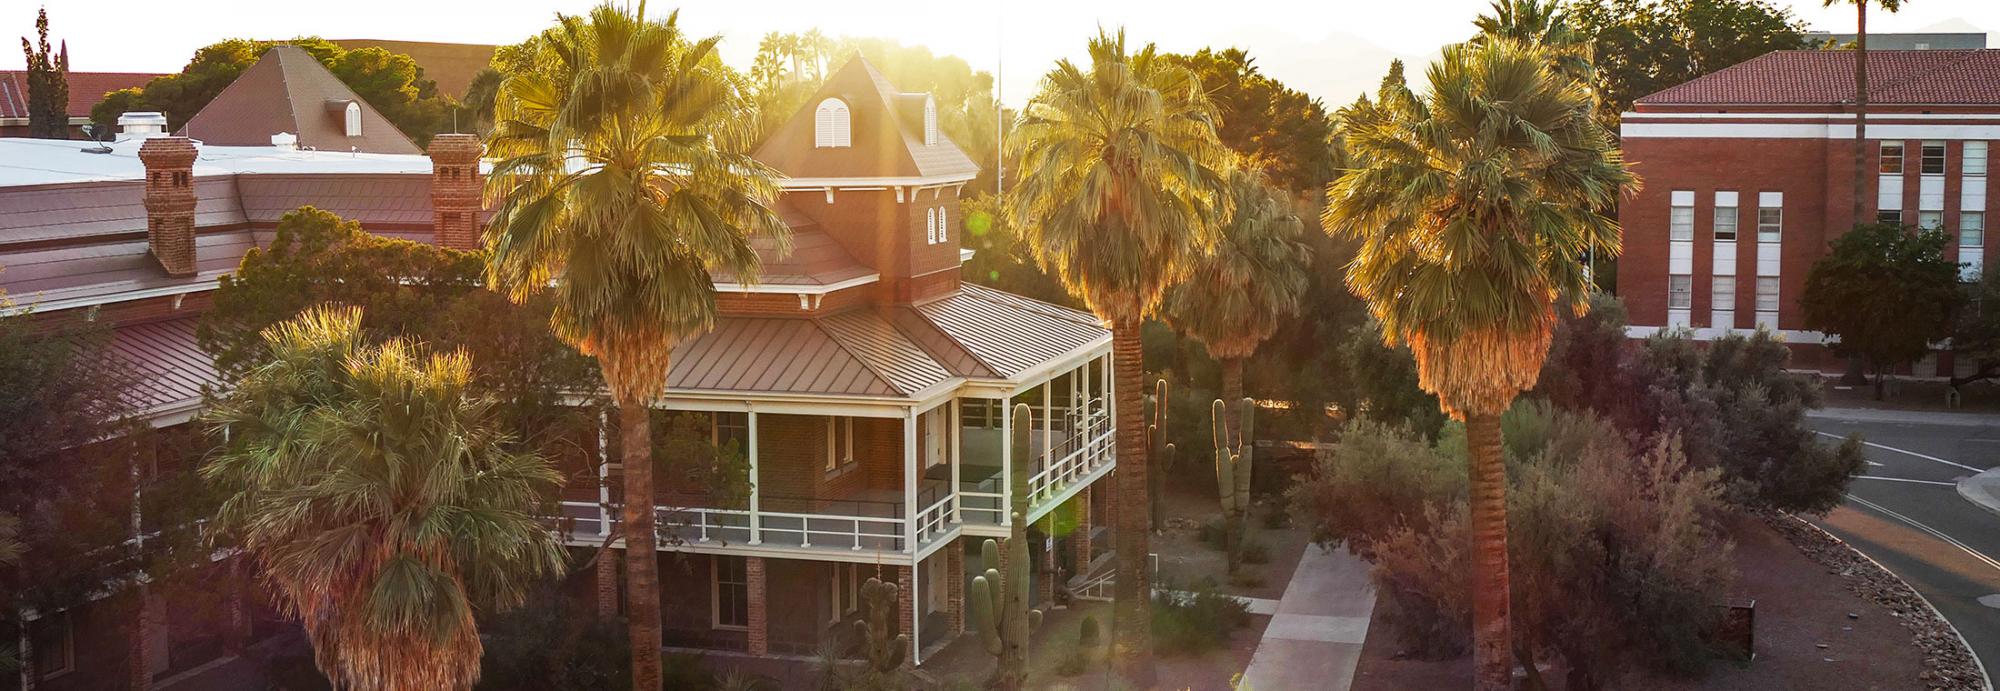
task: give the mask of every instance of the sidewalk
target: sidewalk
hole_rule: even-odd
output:
[[[1318,689],[1326,691],[1346,691],[1351,685],[1375,603],[1375,590],[1368,577],[1369,565],[1345,551],[1330,552],[1308,545],[1242,678],[1242,688],[1251,691],[1282,691],[1292,689]]]
[[[1861,408],[1829,408],[1806,411],[1806,418],[1851,422],[1905,424],[1923,424],[1957,426],[2000,426],[2000,413],[1988,412],[1979,413],[1926,410],[1912,410]]]
[[[1955,487],[1962,498],[1989,512],[2000,515],[2000,467],[1996,467],[1960,480]]]

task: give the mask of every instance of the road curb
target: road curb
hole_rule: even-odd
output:
[[[1785,517],[1808,529],[1819,533],[1872,565],[1898,582],[1928,608],[1932,616],[1946,626],[1971,658],[1979,672],[1985,691],[1995,691],[1995,686],[1984,662],[1956,626],[1925,596],[1899,575],[1866,553],[1824,528],[1794,514],[1779,512]]]
[[[1962,479],[1955,484],[1957,492],[1964,500],[2000,517],[2000,466]]]

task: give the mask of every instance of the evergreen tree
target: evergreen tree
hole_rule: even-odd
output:
[[[67,74],[69,70],[67,51],[52,52],[48,37],[48,17],[44,7],[38,14],[36,25],[37,40],[32,43],[25,37],[21,38],[28,76],[28,82],[29,138],[68,139],[68,93]]]

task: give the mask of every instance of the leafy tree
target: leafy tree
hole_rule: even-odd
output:
[[[1446,418],[1435,395],[1420,387],[1414,357],[1406,344],[1388,345],[1378,323],[1372,319],[1352,327],[1341,343],[1340,352],[1356,397],[1349,407],[1353,416],[1405,427],[1425,438],[1434,438],[1445,423]]]
[[[1218,113],[1217,133],[1223,144],[1244,157],[1245,165],[1263,171],[1280,189],[1292,194],[1323,189],[1337,172],[1328,142],[1333,128],[1325,107],[1321,102],[1262,73],[1249,53],[1237,47],[1219,50],[1204,48],[1190,55],[1169,54],[1167,59],[1196,72]]]
[[[272,354],[261,332],[319,304],[349,305],[363,309],[363,337],[373,343],[400,337],[470,354],[473,359],[473,387],[478,394],[495,399],[495,413],[519,443],[551,456],[573,451],[570,430],[595,424],[595,410],[566,404],[569,397],[600,387],[595,368],[545,328],[551,307],[544,299],[516,306],[501,295],[482,289],[486,255],[378,236],[329,212],[304,206],[282,217],[268,246],[249,250],[233,275],[222,277],[211,308],[197,327],[197,338],[227,381],[234,381],[269,360]]]
[[[2000,271],[1983,271],[1977,281],[1965,285],[1965,299],[1954,321],[1951,341],[1955,357],[1973,362],[1973,371],[1966,375],[1952,377],[1949,383],[1954,389],[1973,382],[2000,377]]]
[[[1304,228],[1280,191],[1271,188],[1257,172],[1239,169],[1231,171],[1228,178],[1229,212],[1215,228],[1215,246],[1196,263],[1186,280],[1167,291],[1162,310],[1179,330],[1202,342],[1211,356],[1221,363],[1221,399],[1233,404],[1244,396],[1243,363],[1276,331],[1279,323],[1298,313],[1311,251],[1300,240]],[[1238,433],[1239,421],[1229,414],[1228,427],[1231,435]]]
[[[1636,99],[1772,51],[1807,47],[1805,24],[1783,9],[1763,0],[1578,0],[1564,4],[1569,20],[1590,41],[1596,77],[1594,86],[1603,103],[1599,113],[1608,125],[1615,124],[1620,114],[1629,110]]]
[[[1221,169],[1228,153],[1215,136],[1215,114],[1196,74],[1163,58],[1151,44],[1129,52],[1122,30],[1115,35],[1102,32],[1089,43],[1090,62],[1086,68],[1062,59],[1044,78],[1010,141],[1009,156],[1020,162],[1013,212],[1038,262],[1112,327],[1119,457],[1116,492],[1121,506],[1141,507],[1149,505],[1148,461],[1140,419],[1143,366],[1140,338],[1142,319],[1155,310],[1167,288],[1186,275],[1212,242],[1210,225],[1225,211]],[[1114,661],[1122,677],[1138,687],[1153,684],[1147,555],[1148,517],[1143,511],[1120,511],[1114,537],[1120,576],[1116,581]]]
[[[964,280],[1047,302],[1081,308],[1080,304],[1066,291],[1061,283],[1038,266],[1022,235],[1014,225],[1012,212],[1006,209],[1001,197],[988,193],[980,193],[961,201],[960,226],[956,235],[962,247],[973,251],[972,258],[963,264],[961,273]]]
[[[421,68],[408,56],[373,47],[349,50],[317,36],[281,41],[230,39],[202,47],[180,72],[153,79],[140,89],[111,92],[90,111],[93,122],[99,127],[109,129],[121,113],[132,110],[157,110],[167,115],[171,129],[181,127],[275,45],[290,44],[304,50],[421,147],[436,133],[447,130],[454,103],[437,92],[435,82],[424,77]]]
[[[39,11],[36,25],[37,41],[33,44],[25,37],[21,38],[27,74],[28,138],[67,139],[69,135],[68,91],[67,74],[69,70],[67,52],[52,53],[48,37],[48,18],[45,6]]]
[[[1954,314],[1964,297],[1958,285],[1958,267],[1943,257],[1948,235],[1937,229],[1907,229],[1891,224],[1863,224],[1833,240],[1830,252],[1814,263],[1809,272],[1800,301],[1807,326],[1839,339],[1828,346],[1837,355],[1862,358],[1875,372],[1875,398],[1883,398],[1883,378],[1890,368],[1917,360],[1927,353],[1931,344],[1951,336]]]
[[[353,308],[316,308],[264,332],[273,359],[248,373],[206,416],[226,445],[202,470],[203,476],[231,493],[217,516],[218,527],[235,535],[263,573],[283,608],[299,618],[315,648],[320,669],[343,686],[390,689],[467,688],[477,679],[482,646],[474,618],[476,608],[508,608],[522,603],[532,580],[563,571],[563,548],[537,518],[537,504],[559,484],[559,475],[540,457],[516,451],[491,421],[491,402],[472,396],[470,359],[464,353],[430,354],[400,338],[369,346],[361,333],[362,314]]]
[[[1549,346],[1559,306],[1583,309],[1590,285],[1580,260],[1588,252],[1617,253],[1617,222],[1602,213],[1633,183],[1608,132],[1592,118],[1594,101],[1585,87],[1554,70],[1556,55],[1548,48],[1495,37],[1478,45],[1452,46],[1429,72],[1429,89],[1420,97],[1392,73],[1373,102],[1342,111],[1353,167],[1329,188],[1325,226],[1363,243],[1347,274],[1348,284],[1381,323],[1386,341],[1411,345],[1422,389],[1437,394],[1444,412],[1465,422],[1471,445],[1473,577],[1476,688],[1509,689],[1513,658],[1509,626],[1506,497],[1499,418],[1518,393],[1533,386]]]
[[[1595,411],[1633,438],[1654,441],[1673,436],[1693,467],[1720,470],[1730,503],[1752,510],[1779,510],[1797,513],[1824,513],[1842,502],[1850,477],[1865,469],[1858,438],[1835,444],[1822,443],[1805,418],[1806,411],[1820,407],[1822,400],[1816,376],[1787,371],[1790,349],[1767,332],[1732,334],[1698,345],[1685,331],[1655,334],[1635,349],[1625,335],[1625,310],[1615,298],[1594,296],[1590,313],[1562,320],[1535,393],[1562,409]]]
[[[549,323],[557,336],[597,360],[618,413],[626,496],[655,497],[649,406],[664,390],[674,346],[712,327],[718,314],[711,271],[756,277],[760,263],[749,238],[765,233],[788,245],[787,228],[772,207],[779,190],[773,172],[742,152],[752,104],[713,50],[719,38],[691,39],[677,25],[677,13],[663,20],[606,3],[584,16],[558,16],[558,26],[540,33],[501,85],[488,153],[498,159],[487,188],[497,205],[486,232],[489,284],[518,302],[545,293],[554,305]],[[621,526],[626,543],[627,593],[634,688],[652,689],[661,684],[661,625],[653,505],[636,501],[625,504]]]

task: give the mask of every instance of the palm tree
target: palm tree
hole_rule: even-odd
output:
[[[1478,16],[1473,22],[1479,33],[1470,41],[1475,44],[1496,40],[1513,40],[1528,44],[1539,45],[1549,50],[1557,72],[1594,89],[1596,72],[1590,36],[1574,28],[1568,21],[1557,0],[1494,0],[1490,5],[1492,14]]]
[[[1151,44],[1129,53],[1122,30],[1114,36],[1102,32],[1089,43],[1089,69],[1061,60],[1044,78],[1008,142],[1018,170],[1013,211],[1038,262],[1112,328],[1114,340],[1114,407],[1117,417],[1115,493],[1119,507],[1114,541],[1120,567],[1115,589],[1116,662],[1122,675],[1141,688],[1151,684],[1148,548],[1148,469],[1140,419],[1143,367],[1139,335],[1142,320],[1157,307],[1166,288],[1185,276],[1211,243],[1210,221],[1220,214],[1222,178],[1217,169],[1228,155],[1216,138],[1214,112],[1193,72],[1162,59]]]
[[[1865,196],[1861,191],[1868,188],[1868,172],[1866,164],[1866,121],[1868,100],[1867,61],[1867,9],[1870,4],[1878,5],[1887,12],[1894,13],[1900,10],[1904,0],[1823,0],[1823,7],[1852,3],[1856,7],[1857,19],[1855,62],[1855,117],[1853,172],[1852,218],[1851,225],[1863,224],[1866,214]]]
[[[1238,168],[1230,171],[1227,180],[1231,211],[1217,226],[1214,249],[1198,260],[1188,278],[1167,292],[1162,308],[1177,329],[1203,343],[1209,354],[1221,364],[1221,398],[1232,403],[1242,398],[1244,362],[1278,329],[1279,323],[1297,312],[1307,285],[1311,250],[1302,240],[1304,226],[1291,207],[1288,195],[1271,187],[1260,172]],[[1226,422],[1232,438],[1240,431],[1233,413]]]
[[[1474,540],[1473,623],[1476,689],[1507,689],[1511,674],[1505,488],[1499,417],[1518,393],[1533,386],[1545,358],[1559,306],[1582,311],[1587,305],[1588,279],[1581,260],[1588,251],[1616,254],[1619,244],[1617,222],[1601,212],[1635,184],[1609,134],[1593,117],[1593,100],[1586,87],[1558,73],[1550,49],[1507,38],[1449,47],[1427,73],[1428,92],[1420,96],[1403,83],[1397,66],[1374,102],[1361,102],[1341,112],[1352,167],[1329,187],[1324,226],[1360,243],[1347,275],[1348,288],[1366,303],[1390,344],[1409,343],[1417,361],[1420,387],[1437,395],[1443,411],[1466,424],[1470,454],[1470,522]]]
[[[488,182],[488,195],[497,202],[484,239],[490,255],[489,284],[520,302],[541,291],[553,294],[552,328],[559,337],[598,361],[619,416],[624,492],[621,530],[626,546],[627,604],[635,689],[659,686],[661,628],[654,520],[654,466],[650,429],[650,405],[664,390],[673,347],[713,326],[717,310],[711,271],[720,270],[752,281],[761,267],[749,236],[767,233],[786,246],[789,232],[771,206],[779,191],[773,171],[741,152],[755,119],[748,99],[714,51],[718,38],[690,40],[677,25],[677,14],[662,21],[603,4],[584,18],[565,16],[536,39],[531,67],[509,75],[503,84],[488,152],[499,159]]]
[[[427,355],[399,339],[377,346],[364,345],[359,309],[321,307],[263,332],[274,358],[251,372],[206,416],[226,444],[200,473],[227,493],[216,520],[261,568],[283,608],[302,621],[323,671],[341,687],[390,690],[469,689],[478,677],[482,649],[474,616],[476,608],[517,606],[534,579],[563,571],[562,548],[536,517],[539,504],[561,481],[545,460],[520,451],[491,422],[492,402],[470,396],[471,362],[463,353]]]

